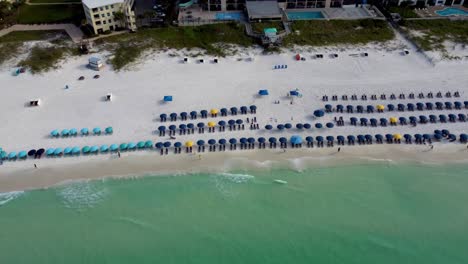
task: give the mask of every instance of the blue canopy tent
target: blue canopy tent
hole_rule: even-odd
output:
[[[334,126],[334,124],[330,122],[328,123],[326,123],[326,127],[329,128],[333,128]]]
[[[94,153],[98,152],[99,148],[98,146],[93,146],[90,148],[90,152],[93,153]]]
[[[108,145],[101,145],[100,150],[100,152],[107,152],[109,149]]]
[[[265,129],[270,130],[272,129],[272,126],[268,124],[268,125],[265,126]]]
[[[56,129],[52,131],[51,130],[50,135],[53,137],[58,137],[59,135],[59,131]]]
[[[27,152],[25,151],[20,151],[18,154],[18,158],[23,159],[25,159],[27,156]]]
[[[324,126],[320,123],[316,123],[315,126],[315,127],[319,129],[323,127]]]
[[[295,145],[302,144],[302,142],[303,142],[301,137],[297,135],[292,135],[294,136],[291,136],[290,140],[291,144]]]
[[[259,90],[258,94],[262,96],[264,96],[269,95],[269,94],[268,90]]]
[[[68,129],[64,129],[61,131],[61,135],[64,136],[69,136],[70,135],[70,131]]]
[[[71,128],[73,129],[70,129],[69,133],[71,136],[75,136],[79,133],[78,132],[76,128]]]
[[[82,135],[88,135],[89,133],[89,129],[87,128],[82,128],[80,131]]]
[[[307,123],[304,123],[303,127],[305,128],[303,129],[310,129],[311,128],[311,124]]]
[[[325,113],[323,112],[325,111],[319,110],[315,110],[314,112],[314,116],[319,117],[323,117]]]
[[[164,96],[163,99],[164,102],[172,102],[173,101],[173,97],[171,96]]]
[[[78,147],[73,147],[72,151],[73,152],[71,153],[75,155],[80,153],[80,148]]]
[[[110,146],[110,150],[113,151],[117,151],[119,148],[120,147],[116,144],[111,144]]]
[[[93,134],[98,135],[102,134],[101,133],[101,129],[99,127],[95,127],[94,129],[93,127]]]
[[[292,127],[293,126],[289,123],[287,123],[283,126],[287,129],[291,129]]]
[[[113,128],[111,127],[106,127],[105,129],[105,133],[108,134],[112,134],[113,132]]]
[[[62,154],[63,153],[63,149],[61,148],[56,148],[54,151],[54,155],[56,155],[57,156]]]
[[[278,130],[283,130],[285,128],[284,125],[280,124],[278,124],[277,127]]]

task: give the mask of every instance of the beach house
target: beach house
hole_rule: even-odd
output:
[[[136,30],[136,25],[134,9],[134,0],[83,0],[82,2],[86,19],[88,25],[92,27],[95,34],[99,34],[120,29]]]

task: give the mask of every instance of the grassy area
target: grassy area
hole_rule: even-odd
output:
[[[81,0],[29,0],[30,3],[66,3],[77,2],[81,2]]]
[[[84,13],[82,5],[75,5],[69,4],[71,5],[23,5],[19,8],[18,13],[17,20],[19,23],[26,24],[54,23],[61,23],[65,22],[77,24],[80,24],[82,19],[84,19]]]
[[[392,13],[399,13],[402,18],[418,18],[419,16],[415,13],[413,9],[409,7],[404,7],[390,6],[389,8],[388,6],[388,11]]]
[[[0,43],[13,42],[20,42],[31,41],[44,40],[48,39],[52,37],[56,37],[59,33],[60,34],[64,37],[69,36],[67,35],[66,35],[64,31],[60,30],[47,30],[45,31],[15,31],[8,34],[4,36],[0,37]]]
[[[436,20],[420,20],[402,21],[401,24],[407,31],[415,30],[421,33],[416,36],[415,34],[411,34],[414,41],[424,50],[445,50],[443,43],[445,41],[452,41],[458,43],[468,44],[468,21],[454,21],[442,19]]]
[[[195,27],[174,27],[147,29],[143,29],[133,34],[127,34],[112,36],[98,41],[101,45],[112,44],[114,57],[111,62],[116,70],[120,70],[127,65],[137,60],[144,51],[155,48],[170,48],[181,49],[185,48],[190,49],[197,48],[205,50],[205,53],[220,56],[226,56],[226,52],[215,44],[219,43],[236,44],[242,46],[250,46],[254,44],[254,40],[245,35],[243,26],[235,23],[229,23],[227,24],[221,24],[207,25]]]
[[[0,65],[6,61],[14,57],[18,53],[24,42],[29,41],[33,41],[50,39],[52,37],[56,37],[60,34],[60,39],[64,39],[68,36],[62,31],[17,31],[8,34],[4,36],[0,37]]]
[[[64,56],[68,52],[68,48],[58,47],[40,47],[36,46],[32,48],[32,49],[29,55],[25,60],[21,61],[18,65],[24,67],[28,69],[33,73],[39,73],[58,68],[58,63]]]
[[[379,20],[369,20],[350,20],[312,21],[295,21],[292,25],[292,29],[293,33],[285,37],[283,42],[286,46],[291,45],[301,45],[320,46],[340,44],[363,44],[371,42],[384,42],[394,38],[394,34],[385,21]]]
[[[267,28],[275,28],[279,31],[277,32],[284,30],[283,23],[279,21],[273,21],[269,22],[253,23],[251,23],[253,31],[259,33],[263,33],[264,29]]]

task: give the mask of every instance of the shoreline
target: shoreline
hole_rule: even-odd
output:
[[[468,152],[464,144],[435,144],[434,150],[430,150],[427,145],[399,145],[341,146],[341,152],[337,153],[337,148],[289,149],[285,153],[280,149],[274,149],[228,152],[211,152],[203,153],[200,160],[198,154],[169,155],[161,158],[158,152],[149,152],[142,154],[131,155],[126,154],[119,158],[112,155],[105,159],[97,159],[86,162],[76,162],[67,164],[59,163],[47,163],[37,169],[31,168],[26,169],[17,167],[9,168],[8,172],[0,178],[0,193],[47,188],[75,181],[86,180],[129,178],[153,176],[183,175],[201,173],[225,173],[239,171],[267,171],[275,169],[287,169],[301,171],[318,166],[346,166],[358,164],[363,165],[385,162],[389,164],[402,163],[412,163],[430,165],[459,164],[468,162]]]

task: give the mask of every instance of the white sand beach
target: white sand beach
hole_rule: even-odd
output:
[[[249,55],[220,58],[218,64],[211,63],[213,57],[205,56],[205,64],[196,63],[194,57],[186,64],[181,63],[182,56],[168,56],[169,52],[155,54],[129,71],[113,72],[108,65],[98,73],[86,67],[88,56],[66,60],[60,69],[41,75],[22,74],[13,77],[11,68],[0,71],[1,103],[0,120],[0,146],[8,152],[44,148],[78,147],[150,140],[154,142],[220,139],[255,137],[327,136],[387,133],[432,134],[435,129],[448,129],[455,135],[468,132],[468,123],[463,122],[389,126],[385,127],[353,126],[349,125],[349,117],[384,118],[467,113],[467,109],[435,110],[374,113],[331,113],[319,118],[313,116],[314,110],[324,108],[325,104],[362,105],[367,105],[427,102],[468,101],[468,61],[441,61],[434,66],[413,49],[408,56],[401,55],[401,50],[360,49],[336,50],[340,57],[332,59],[327,56],[330,52],[323,50],[325,59],[312,59],[313,52],[301,52],[307,61],[295,61],[294,52],[266,55],[252,49]],[[184,153],[159,156],[159,151],[146,150],[122,153],[122,158],[118,159],[115,154],[102,154],[86,156],[32,159],[3,162],[0,166],[0,192],[48,186],[72,179],[93,178],[115,175],[139,175],[152,172],[185,172],[196,171],[226,168],[226,162],[241,159],[261,162],[286,160],[304,157],[326,157],[337,150],[336,144],[334,148],[305,148],[278,155],[279,150],[242,150],[211,153],[205,152],[200,162],[189,161],[198,157]],[[396,146],[382,145],[343,147],[343,152],[330,159],[339,162],[361,157],[374,157],[378,159],[397,159],[437,161],[463,161],[468,159],[468,152],[465,145],[443,141],[435,143],[434,153],[421,155],[429,146],[403,144]],[[251,131],[248,125],[242,130],[209,133],[185,135],[176,134],[176,140],[158,136],[157,127],[182,124],[237,119],[245,120],[256,116],[260,129]],[[171,122],[160,122],[159,115],[174,113],[257,105],[257,114],[241,115]],[[112,125],[114,131],[112,135],[66,137],[52,138],[49,133],[55,129],[105,128]],[[327,123],[342,115],[346,126],[306,130],[289,129],[280,131],[275,128],[277,124],[292,123]],[[390,94],[440,92],[460,92],[460,98],[389,99]],[[341,95],[368,95],[368,100],[342,101]],[[31,99],[41,99],[40,107],[25,106]],[[387,100],[369,100],[374,95],[387,94]],[[297,89],[301,97],[287,97],[287,92]],[[259,89],[268,89],[269,96],[258,97]],[[108,92],[114,96],[112,102],[106,102],[103,98]],[[173,102],[161,102],[165,95],[173,95]],[[273,65],[288,65],[287,69],[274,70]],[[322,95],[329,95],[330,102],[322,102]],[[331,95],[339,95],[339,101],[331,101]],[[368,52],[368,57],[350,55]],[[274,128],[270,131],[263,128],[270,123]],[[94,74],[100,74],[100,79],[93,79]],[[81,75],[86,79],[79,81]]]

